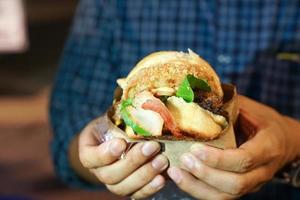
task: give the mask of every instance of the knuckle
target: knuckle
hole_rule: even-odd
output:
[[[241,172],[245,172],[252,168],[254,164],[254,161],[252,155],[250,153],[246,153],[245,157],[240,161],[239,166],[239,171]]]
[[[245,194],[248,189],[247,183],[245,179],[240,177],[236,177],[238,178],[235,178],[231,192],[231,194],[240,196],[244,194]]]
[[[92,164],[91,162],[86,155],[84,151],[84,150],[80,151],[79,152],[79,159],[80,161],[83,166],[83,167],[87,168],[91,168]]]
[[[193,188],[191,188],[191,184],[193,184],[193,182],[184,178],[178,183],[175,184],[183,191],[187,193],[189,193],[193,192]]]
[[[277,144],[276,149],[273,149],[275,150],[271,152],[269,156],[272,160],[279,159],[285,156],[286,154],[286,148],[283,147],[279,145],[278,146]]]
[[[190,192],[190,188],[186,182],[184,181],[180,181],[180,182],[175,184],[183,191],[189,193]]]
[[[99,180],[103,183],[107,183],[106,182],[107,177],[105,176],[101,170],[97,169],[96,168],[93,172],[94,174],[98,179]]]
[[[104,172],[106,171],[100,170],[98,169],[95,174],[98,179],[102,182],[106,184],[116,184],[118,182],[114,176],[113,176],[109,173]]]
[[[214,156],[215,161],[212,167],[216,167],[217,168],[222,166],[222,161],[223,157],[222,153],[216,153]]]
[[[263,183],[267,182],[271,180],[272,180],[272,179],[274,176],[275,171],[274,173],[273,171],[266,168],[265,170],[264,168],[263,175],[264,173],[264,178]]]
[[[119,196],[125,196],[127,195],[126,190],[125,190],[122,188],[120,188],[116,185],[110,185],[106,184],[106,188],[111,192]]]
[[[197,177],[205,181],[207,181],[207,179],[209,179],[207,168],[204,164],[200,163],[199,163],[195,166],[197,167],[193,170],[191,171],[196,174]]]
[[[140,150],[140,148],[135,148],[131,150],[129,154],[127,154],[126,158],[128,165],[132,166],[136,166],[140,164],[140,163],[144,161],[144,159]]]
[[[146,171],[145,169],[145,173],[140,173],[139,176],[139,180],[143,182],[147,182],[150,180],[148,179],[154,178],[157,173],[158,175],[158,172],[155,172],[149,164],[149,168],[148,166]]]
[[[131,196],[131,198],[136,199],[143,199],[151,195],[152,195],[153,192],[145,189],[142,189],[136,192],[135,193],[135,194]]]
[[[126,162],[128,167],[130,168],[138,166],[138,165],[141,161],[141,158],[139,157],[135,154],[131,154],[131,155],[126,156]]]

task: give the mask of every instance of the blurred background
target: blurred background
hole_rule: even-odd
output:
[[[77,0],[0,0],[0,199],[81,199],[86,198],[91,199],[118,199],[114,196],[105,192],[93,192],[67,188],[55,176],[49,150],[49,143],[51,139],[51,130],[48,121],[48,100],[60,57],[72,20],[76,8]]]

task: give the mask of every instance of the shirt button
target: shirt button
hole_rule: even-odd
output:
[[[219,63],[225,64],[229,64],[231,61],[231,57],[223,54],[219,54],[221,55],[218,55],[217,59]]]

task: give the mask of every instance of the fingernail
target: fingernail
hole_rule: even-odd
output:
[[[184,154],[180,159],[181,161],[184,165],[186,167],[189,169],[192,169],[194,166],[195,162],[193,157],[191,156],[193,155],[188,154]]]
[[[160,155],[156,157],[151,163],[153,168],[157,170],[163,169],[167,167],[168,163],[168,160],[162,155]]]
[[[160,176],[156,176],[150,183],[150,186],[154,188],[161,188],[162,187],[164,183],[164,179]]]
[[[121,142],[117,140],[112,141],[109,145],[109,149],[112,154],[116,156],[120,156],[124,150],[125,148],[125,147],[124,143]]]
[[[144,145],[143,143],[142,150],[143,155],[148,156],[150,156],[151,155],[159,149],[159,145],[157,143],[153,142],[146,142]]]
[[[167,172],[169,176],[174,182],[178,184],[182,179],[182,175],[179,169],[174,167],[170,168],[169,168]]]

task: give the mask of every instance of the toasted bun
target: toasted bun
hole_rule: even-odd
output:
[[[178,87],[183,80],[187,76],[185,75],[191,74],[198,78],[207,80],[212,89],[212,93],[217,96],[223,97],[223,93],[220,81],[216,73],[208,63],[193,52],[191,50],[187,53],[172,51],[162,51],[150,54],[139,62],[132,70],[129,74],[126,79],[120,79],[117,81],[123,90],[122,99],[132,98],[138,93],[144,90],[148,90],[162,87],[167,87],[174,88]]]

